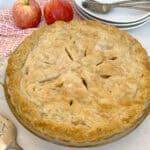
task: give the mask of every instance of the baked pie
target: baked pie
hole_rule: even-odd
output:
[[[104,25],[94,21],[72,21],[68,23],[62,22],[57,22],[52,25],[43,27],[38,30],[33,32],[32,35],[26,38],[9,59],[6,74],[6,91],[8,98],[8,102],[15,115],[19,118],[23,125],[41,137],[48,140],[55,140],[69,145],[84,146],[101,143],[114,136],[129,130],[137,124],[137,120],[143,115],[150,98],[150,65],[146,52],[137,40],[126,33],[108,25]]]

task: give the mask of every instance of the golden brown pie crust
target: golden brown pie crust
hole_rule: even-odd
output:
[[[14,108],[15,113],[20,117],[24,125],[28,127],[46,139],[55,139],[63,141],[67,141],[73,143],[96,142],[108,138],[125,130],[133,126],[138,118],[141,116],[150,97],[150,64],[148,61],[148,57],[145,51],[138,41],[125,32],[119,30],[112,26],[104,25],[94,21],[72,21],[68,23],[58,22],[49,26],[45,26],[32,33],[32,35],[26,38],[9,59],[6,73],[7,79],[7,86],[10,97],[8,101]]]

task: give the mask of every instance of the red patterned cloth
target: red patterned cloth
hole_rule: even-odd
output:
[[[41,22],[38,27],[34,28],[26,29],[23,30],[16,27],[13,21],[12,17],[12,13],[11,9],[7,9],[7,10],[0,11],[0,58],[10,55],[16,48],[24,39],[26,37],[32,33],[32,31],[37,29],[44,24],[46,24],[43,15]],[[37,0],[42,8],[44,5],[48,0]],[[77,15],[75,11],[74,12],[74,19],[79,19],[79,16]],[[71,4],[72,6],[73,4],[72,0],[68,0]]]

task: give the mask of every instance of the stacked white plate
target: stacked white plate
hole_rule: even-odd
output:
[[[82,2],[86,0],[74,0],[75,8],[78,14],[84,19],[97,20],[106,24],[108,24],[116,26],[121,29],[126,30],[127,30],[139,27],[150,21],[150,12],[143,11],[139,10],[124,8],[115,8],[110,12],[106,14],[102,14],[93,12],[87,9],[82,6]],[[98,2],[107,3],[111,3],[120,1],[122,0],[97,0]]]

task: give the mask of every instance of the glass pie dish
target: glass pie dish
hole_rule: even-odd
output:
[[[150,109],[149,98],[149,74],[150,74],[148,58],[146,52],[138,42],[128,34],[113,27],[108,26],[92,21],[73,21],[68,23],[58,22],[50,26],[45,26],[34,32],[18,47],[14,54],[9,58],[6,73],[5,86],[5,95],[10,108],[18,120],[29,130],[33,133],[42,138],[49,141],[70,146],[85,147],[106,144],[121,138],[129,133],[133,130],[145,119],[148,114]]]

